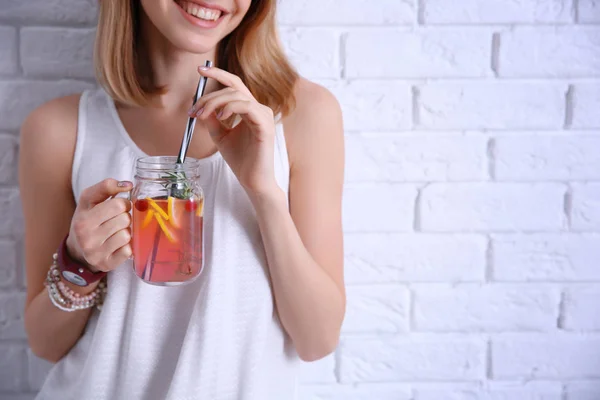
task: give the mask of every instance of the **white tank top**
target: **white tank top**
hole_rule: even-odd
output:
[[[263,245],[254,210],[245,192],[219,152],[202,160],[200,183],[205,193],[205,268],[200,278],[190,284],[174,288],[154,286],[141,282],[134,274],[130,260],[108,274],[108,293],[101,312],[94,311],[83,335],[72,350],[52,368],[36,399],[43,400],[142,400],[269,400],[296,399],[299,359],[276,314]],[[120,180],[133,180],[135,159],[146,155],[132,140],[122,125],[113,101],[103,89],[83,92],[80,102],[77,138],[71,182],[76,200],[84,189],[108,177]],[[289,166],[282,124],[276,120],[275,171],[278,184],[288,194]]]

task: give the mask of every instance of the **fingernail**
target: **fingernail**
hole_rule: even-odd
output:
[[[117,184],[118,187],[129,187],[127,186],[132,185],[132,183],[128,181],[119,181]]]
[[[204,66],[200,66],[199,69],[205,71],[209,70],[210,68],[211,67]]]
[[[196,117],[198,117],[203,113],[204,109],[204,107],[203,107],[199,109],[196,114]]]
[[[192,114],[194,110],[194,106],[192,106],[188,109],[187,113],[190,115]]]
[[[220,119],[221,118],[223,114],[223,110],[220,110],[218,114],[217,115],[217,119]]]

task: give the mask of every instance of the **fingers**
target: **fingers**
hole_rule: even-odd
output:
[[[111,197],[121,193],[130,191],[133,187],[132,182],[126,181],[118,181],[112,178],[108,178],[84,190],[80,197],[80,203],[82,207],[89,209],[96,205],[101,203]]]
[[[131,246],[128,243],[111,254],[107,260],[107,264],[113,266],[111,265],[117,266],[121,264],[131,257],[133,253]]]
[[[103,237],[109,238],[113,235],[119,231],[131,227],[131,217],[129,213],[122,213],[103,223],[98,229],[98,234]]]
[[[212,100],[222,95],[238,92],[235,89],[228,87],[218,91],[208,94],[199,98],[197,102],[188,110],[188,115],[191,117],[196,117],[200,109],[203,109],[205,105],[208,101]]]
[[[247,88],[239,77],[235,75],[216,67],[208,67],[202,66],[198,68],[198,72],[203,76],[217,80],[219,82],[225,86],[233,88],[251,97],[253,97],[249,89]]]
[[[128,213],[131,209],[131,203],[129,200],[121,198],[114,198],[97,205],[87,212],[87,218],[92,226],[98,227],[115,217],[121,214]]]
[[[128,259],[132,254],[132,249],[130,244],[131,238],[131,231],[129,227],[118,231],[107,239],[96,251],[95,253],[90,255],[88,259],[93,266],[102,271],[111,271]]]
[[[227,92],[211,98],[204,99],[200,99],[198,102],[199,109],[194,116],[200,119],[204,119],[231,102],[244,102],[250,105],[251,101],[246,96],[236,90],[231,92]],[[217,113],[217,118],[221,117]]]
[[[112,250],[107,253],[106,244],[111,238],[130,238],[129,228],[131,221],[129,213],[131,209],[131,201],[121,198],[110,198],[118,194],[129,191],[133,188],[133,184],[128,181],[120,182],[114,179],[106,179],[86,189],[82,192],[79,203],[72,220],[69,236],[70,251],[80,259],[100,270],[109,271],[118,265],[107,265],[106,261],[114,251],[126,244],[112,245]]]
[[[118,231],[107,239],[102,246],[103,253],[109,256],[116,251],[122,247],[130,243],[132,237],[130,228],[126,228]]]

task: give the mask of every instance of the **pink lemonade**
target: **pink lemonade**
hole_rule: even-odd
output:
[[[146,282],[159,285],[177,284],[192,280],[200,274],[203,264],[203,199],[181,199],[173,197],[143,198],[135,201],[133,211],[133,237],[134,269],[136,274]]]

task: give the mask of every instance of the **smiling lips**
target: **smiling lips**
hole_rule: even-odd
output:
[[[189,14],[199,19],[207,21],[215,21],[219,19],[222,14],[221,10],[214,9],[201,6],[199,4],[187,1],[177,1],[181,8]]]

